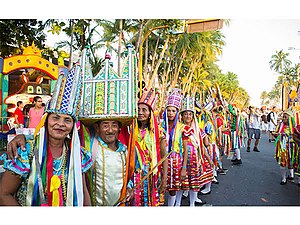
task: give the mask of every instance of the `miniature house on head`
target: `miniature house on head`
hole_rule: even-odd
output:
[[[121,70],[120,75],[116,73],[110,63],[111,58],[109,54],[105,54],[105,64],[98,74],[93,76],[90,63],[89,62],[89,48],[87,47],[83,52],[81,61],[83,81],[83,91],[81,109],[79,115],[79,119],[86,124],[90,124],[99,120],[118,120],[124,125],[129,125],[137,115],[137,62],[134,49],[132,45],[126,45],[127,49],[125,53],[125,58],[122,64],[123,68]]]

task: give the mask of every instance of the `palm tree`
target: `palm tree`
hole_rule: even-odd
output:
[[[262,105],[266,104],[266,100],[268,97],[268,92],[267,91],[263,91],[260,96],[260,97],[262,101],[261,100],[261,105]]]
[[[281,74],[283,73],[284,69],[285,68],[289,67],[291,65],[291,61],[288,59],[287,58],[289,55],[289,53],[284,53],[283,50],[279,50],[281,51],[276,51],[276,54],[272,55],[270,60],[269,63],[271,70],[273,70],[278,73]]]
[[[284,76],[283,77],[281,84],[281,89],[282,103],[283,104],[284,95],[284,91],[283,90],[284,86],[283,85],[286,80],[288,75],[291,62],[287,57],[288,57],[289,53],[284,53],[282,49],[278,52],[277,50],[275,55],[272,55],[271,60],[269,63],[271,69],[280,74]],[[282,109],[285,107],[282,105]]]

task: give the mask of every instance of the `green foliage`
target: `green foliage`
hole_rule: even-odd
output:
[[[282,91],[282,86],[284,82],[288,82],[288,87],[294,86],[298,86],[299,75],[300,69],[300,64],[296,64],[292,67],[292,62],[288,59],[289,53],[282,52],[284,51],[282,50],[278,51],[276,51],[274,55],[271,56],[271,60],[269,61],[270,69],[279,74],[277,80],[272,89],[268,94],[268,98],[265,100],[269,100],[270,103],[274,104],[280,100],[281,99]],[[262,96],[261,99],[263,100]]]
[[[20,20],[12,19],[4,19],[0,21],[0,47],[1,57],[7,57],[11,55],[20,54],[22,50],[22,46],[26,47],[27,46],[31,45],[33,41],[39,49],[43,49],[46,36],[44,32],[44,27],[42,21],[34,19],[18,19]]]

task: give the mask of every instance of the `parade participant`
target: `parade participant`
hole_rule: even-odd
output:
[[[214,120],[210,111],[203,109],[203,113],[201,117],[201,118],[204,122],[204,131],[206,135],[207,141],[205,144],[206,150],[208,155],[213,163],[212,169],[213,175],[213,179],[204,186],[205,187],[204,189],[200,191],[200,195],[206,195],[211,193],[211,185],[212,183],[216,184],[220,184],[219,183],[217,179],[217,168],[222,168],[222,163],[221,163],[219,151],[217,143],[217,135]]]
[[[287,182],[287,172],[289,172],[289,179],[294,180],[294,175],[293,166],[298,162],[297,155],[298,150],[295,142],[293,139],[293,133],[295,128],[295,122],[293,116],[293,111],[290,109],[284,110],[282,122],[280,122],[273,133],[273,136],[276,137],[276,152],[275,156],[276,160],[280,166],[281,180],[280,184],[284,186]]]
[[[17,107],[14,113],[15,121],[14,123],[16,124],[17,128],[23,128],[24,126],[24,116],[22,111],[23,107],[23,103],[22,101],[18,101],[17,103]]]
[[[235,155],[233,157],[231,161],[232,161],[234,165],[237,165],[242,164],[240,149],[243,145],[243,132],[245,128],[244,127],[243,121],[240,114],[238,108],[235,106],[237,105],[229,104],[228,107],[228,109],[231,115],[230,118],[231,139],[232,144],[231,149]]]
[[[181,113],[181,117],[183,122],[185,126],[184,125],[182,136],[184,152],[184,155],[187,159],[187,172],[185,177],[182,183],[182,190],[186,191],[187,189],[189,192],[190,202],[190,206],[201,205],[205,204],[206,202],[201,200],[197,198],[197,194],[200,189],[200,175],[202,159],[203,154],[209,162],[212,167],[213,163],[210,159],[206,152],[203,148],[203,141],[201,133],[203,132],[199,127],[196,121],[195,116],[194,103],[194,99],[188,96],[183,99],[183,105]]]
[[[91,71],[91,66],[89,62],[90,49],[88,45],[83,53],[82,61],[84,65],[83,94],[84,101],[80,112],[79,119],[88,129],[83,128],[81,131],[81,144],[92,152],[93,160],[93,164],[92,168],[88,173],[88,185],[91,195],[92,205],[99,206],[111,206],[128,204],[132,196],[132,192],[133,184],[131,180],[134,172],[134,147],[135,139],[134,132],[129,132],[130,136],[127,138],[119,137],[120,133],[133,123],[132,127],[135,127],[135,119],[137,115],[136,84],[136,70],[134,62],[136,60],[134,51],[132,45],[127,45],[124,61],[119,63],[123,66],[121,73],[116,73],[113,69],[110,61],[111,57],[107,52],[105,55],[105,64],[98,74],[94,75],[87,71]]]
[[[181,105],[182,98],[180,89],[174,88],[172,92],[168,97],[167,102],[166,109],[163,114],[163,121],[162,126],[166,134],[167,150],[168,153],[172,152],[168,159],[168,177],[167,181],[168,201],[168,206],[174,206],[176,200],[176,205],[180,207],[182,195],[181,186],[181,177],[185,177],[186,173],[186,162],[183,163],[182,133],[183,125],[179,120],[179,112]]]
[[[42,105],[42,98],[40,96],[36,96],[33,98],[33,102],[34,106],[30,108],[28,115],[29,121],[28,128],[36,128],[39,123],[40,122],[42,117],[44,113],[44,107]]]
[[[122,126],[120,122],[116,120],[100,120],[93,123],[94,131],[91,138],[92,146],[92,151],[93,165],[90,171],[88,171],[89,177],[89,182],[88,186],[90,191],[92,205],[97,206],[113,206],[118,202],[121,196],[121,192],[124,185],[128,186],[127,192],[128,198],[124,201],[129,201],[132,195],[129,190],[132,186],[132,184],[128,184],[125,180],[126,169],[127,147],[120,142],[118,138],[121,126]]]
[[[277,107],[275,106],[273,106],[270,113],[267,116],[268,125],[269,137],[269,142],[275,142],[275,135],[274,137],[273,133],[275,130],[277,126],[277,121],[278,117],[277,112]]]
[[[167,182],[167,173],[168,161],[166,160],[156,169],[141,184],[141,181],[157,164],[166,154],[166,144],[165,137],[162,131],[159,127],[153,110],[156,100],[156,96],[153,89],[151,87],[148,92],[147,88],[143,90],[143,93],[138,102],[138,115],[137,122],[138,126],[137,137],[135,145],[135,170],[133,180],[134,186],[139,185],[134,191],[133,206],[158,206],[164,203],[164,194]]]
[[[299,113],[300,112],[296,111],[295,115],[296,125],[293,134],[293,139],[296,143],[297,144],[296,148],[298,149],[297,153],[298,153],[297,159],[298,157],[298,159],[295,164],[294,169],[296,175],[297,173],[298,177],[298,181],[297,181],[299,188],[300,186],[300,151],[299,153],[300,145],[300,134]]]
[[[225,111],[223,106],[219,106],[217,109],[216,119],[217,127],[217,142],[221,153],[221,160],[223,155],[229,156],[231,147],[230,130],[230,129],[227,124],[226,111]],[[219,168],[218,172],[223,175],[225,175],[227,169],[223,168],[223,165],[222,168]]]
[[[81,79],[78,69],[75,74],[76,65],[67,75],[60,75],[60,82],[58,80],[54,89],[54,94],[46,108],[46,113],[36,129],[34,141],[27,141],[25,147],[25,152],[18,147],[16,158],[8,161],[6,153],[4,156],[5,161],[4,166],[6,170],[2,178],[0,186],[0,197],[1,205],[44,206],[75,206],[90,205],[90,198],[86,187],[85,178],[82,174],[88,170],[92,164],[91,155],[86,151],[80,147],[78,133],[76,128],[76,124],[81,95],[80,93]],[[61,83],[62,78],[67,82]],[[69,92],[70,88],[74,92]]]
[[[261,136],[260,119],[262,114],[256,109],[252,106],[249,106],[248,125],[248,137],[247,148],[247,152],[250,152],[250,149],[251,141],[254,135],[255,141],[253,151],[258,152],[259,152],[258,147],[259,141]]]

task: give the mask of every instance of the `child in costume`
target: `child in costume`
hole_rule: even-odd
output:
[[[171,94],[168,97],[167,102],[166,109],[163,114],[163,121],[162,126],[166,135],[167,151],[170,155],[168,159],[168,177],[167,181],[168,201],[168,206],[174,206],[176,200],[176,205],[180,207],[182,195],[181,186],[181,172],[184,173],[186,172],[186,164],[184,168],[182,165],[183,159],[182,130],[184,125],[179,121],[179,111],[181,107],[182,97],[180,89],[173,89]]]

